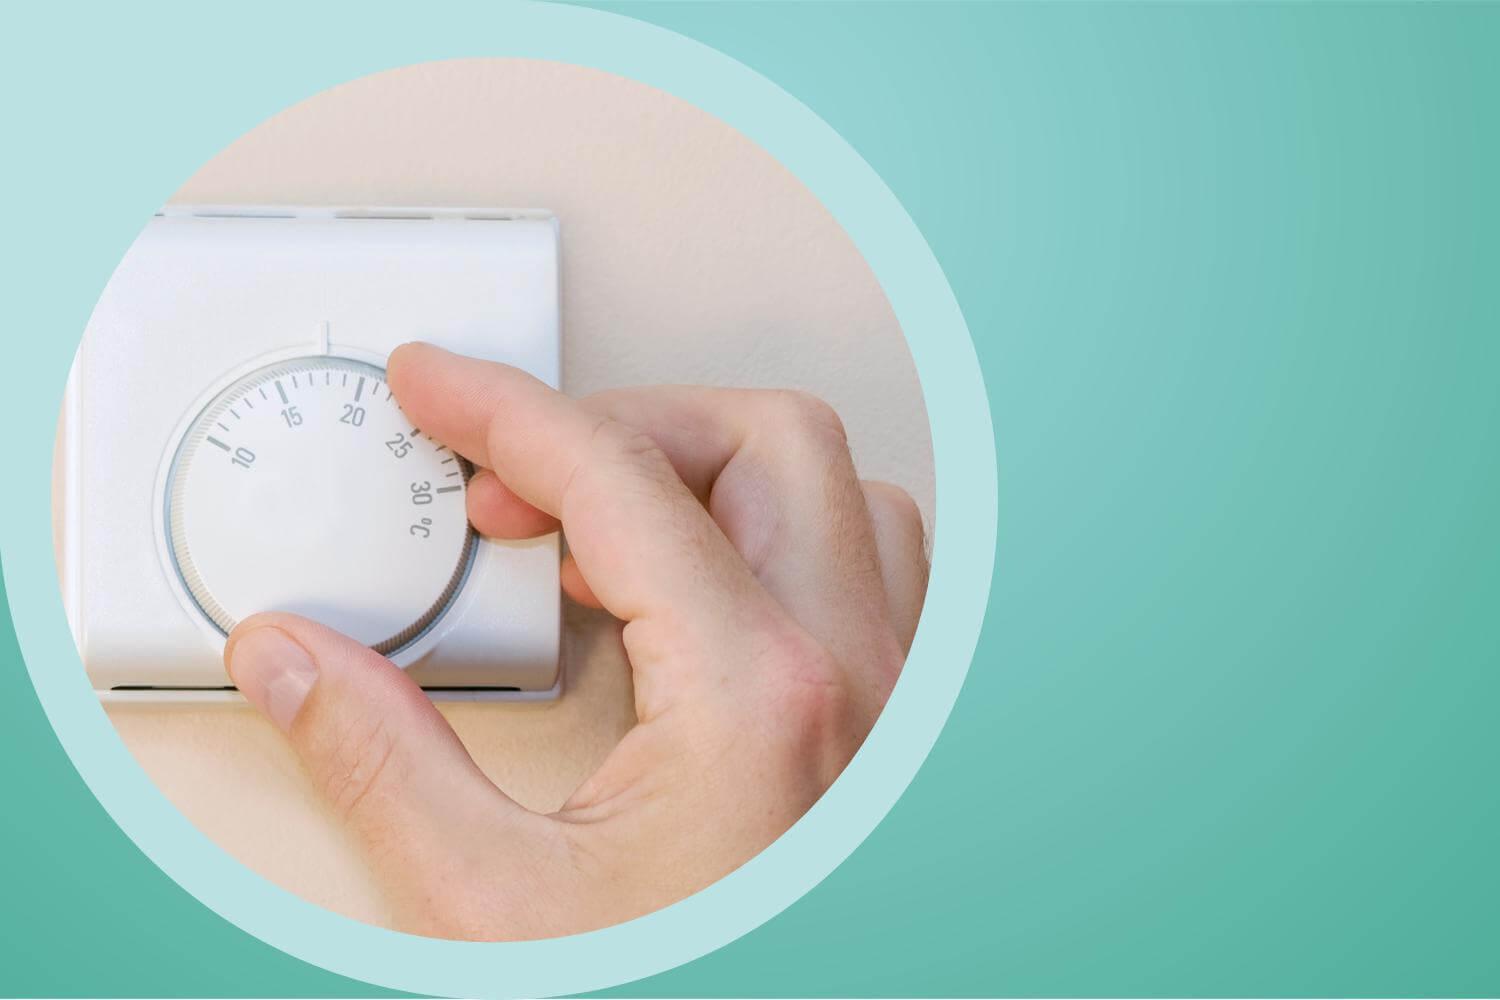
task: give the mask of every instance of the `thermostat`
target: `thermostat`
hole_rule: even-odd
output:
[[[515,365],[556,387],[559,374],[557,222],[545,213],[468,209],[217,208],[171,207],[152,219],[115,272],[92,315],[70,378],[64,416],[61,564],[69,620],[92,684],[105,698],[182,700],[238,698],[222,663],[223,641],[239,620],[261,611],[289,611],[320,621],[390,657],[436,699],[546,698],[559,692],[559,538],[501,541],[476,536],[465,514],[470,464],[406,417],[385,379],[385,358],[400,343],[423,339],[458,353]]]

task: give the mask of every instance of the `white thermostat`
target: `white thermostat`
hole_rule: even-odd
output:
[[[476,536],[465,514],[470,465],[406,417],[385,380],[385,359],[401,343],[422,339],[462,354],[513,364],[556,387],[559,377],[557,223],[546,213],[487,210],[173,207],[153,218],[116,270],[91,318],[69,382],[64,418],[61,559],[68,617],[93,686],[106,698],[192,700],[238,697],[222,664],[223,641],[239,620],[261,611],[289,611],[318,620],[391,657],[436,699],[545,698],[559,692],[559,538],[501,542]]]

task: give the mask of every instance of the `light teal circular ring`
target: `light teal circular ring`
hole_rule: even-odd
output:
[[[37,415],[58,413],[62,386],[87,310],[142,220],[166,197],[186,163],[204,162],[229,138],[275,112],[288,98],[383,69],[433,59],[477,55],[537,58],[584,65],[638,80],[690,101],[744,133],[790,169],[834,215],[872,267],[905,332],[925,393],[933,440],[937,490],[937,525],[929,596],[905,674],[871,736],[844,774],[802,821],[744,868],[680,904],[614,928],[541,942],[465,943],[420,938],[371,927],[304,902],[244,868],[189,824],[154,786],[123,745],[90,689],[64,619],[49,536],[51,439],[40,432],[7,438],[13,487],[0,500],[5,580],[21,648],[43,708],[81,776],[121,828],[172,880],[239,928],[300,959],[347,976],[403,990],[450,995],[547,995],[596,989],[659,972],[721,947],[772,917],[818,883],[867,836],[909,784],[951,711],[974,651],[991,583],[997,511],[996,467],[988,402],[972,343],[956,301],[921,233],[880,178],[830,126],[774,84],[721,53],[672,32],[613,14],[575,7],[476,5],[466,10],[462,37],[450,19],[425,27],[394,19],[361,35],[361,45],[330,46],[319,58],[279,62],[275,78],[211,80],[216,114],[178,121],[172,138],[132,152],[132,167],[98,179],[89,201],[102,207],[73,260],[17,295],[12,321],[33,334],[12,347],[12,359],[32,376],[12,383],[2,403],[9,427],[36,427]],[[343,38],[338,8],[298,4],[294,13],[299,33]],[[92,155],[86,130],[75,130],[48,152],[58,157]],[[24,212],[9,237],[19,243],[51,216]],[[64,176],[57,191],[28,191],[37,205],[68,203]],[[152,72],[170,72],[175,48],[155,43]],[[496,39],[490,51],[454,50],[457,37]],[[136,84],[115,78],[114,91]]]

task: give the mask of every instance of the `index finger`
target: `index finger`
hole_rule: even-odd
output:
[[[717,633],[740,624],[745,614],[762,614],[770,600],[745,563],[674,470],[668,458],[648,435],[596,413],[515,367],[463,357],[426,344],[405,344],[391,354],[387,378],[404,411],[423,431],[478,464],[488,467],[521,499],[560,519],[579,568],[606,609],[626,622],[673,619],[675,628],[716,643],[722,636],[701,636],[706,627]]]

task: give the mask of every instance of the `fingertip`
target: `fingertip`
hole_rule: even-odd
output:
[[[390,354],[388,364],[400,366],[413,360],[420,359],[423,354],[441,354],[445,355],[450,353],[439,346],[430,342],[418,340],[404,342],[394,348]]]
[[[506,486],[492,470],[480,469],[471,476],[467,484],[466,508],[470,521],[479,533],[488,537],[513,540],[532,538],[557,531],[559,526],[557,519],[527,503]]]
[[[603,604],[595,594],[580,570],[574,557],[569,553],[564,558],[560,568],[560,582],[563,590],[575,603],[598,610],[603,608]]]
[[[390,353],[387,360],[387,382],[399,398],[411,385],[411,378],[415,369],[421,365],[424,356],[437,349],[434,345],[420,341],[412,341],[401,344]]]
[[[226,671],[244,696],[272,718],[286,732],[315,681],[331,692],[332,699],[362,703],[374,699],[385,705],[388,712],[398,712],[411,724],[429,725],[441,717],[418,685],[394,662],[357,640],[320,622],[290,612],[255,613],[239,622],[227,638],[224,653]]]
[[[486,452],[488,431],[502,383],[516,378],[521,371],[499,363],[461,356],[426,342],[410,342],[397,347],[388,358],[387,381],[403,411],[425,435],[480,465],[494,466]]]
[[[353,668],[367,674],[374,667],[390,664],[387,659],[356,639],[316,621],[293,613],[272,611],[253,614],[240,621],[227,637],[223,656],[227,669],[239,647],[247,637],[268,630],[282,633],[300,646],[322,667],[340,673]],[[402,673],[391,665],[391,670]]]
[[[228,642],[232,643],[238,637],[260,628],[271,627],[277,628],[292,634],[301,640],[317,638],[319,632],[345,639],[341,634],[311,619],[290,612],[268,611],[253,614],[239,621],[230,634]]]
[[[312,653],[272,615],[259,615],[238,625],[226,644],[224,655],[225,668],[243,696],[284,732],[289,732],[319,677],[319,665]]]
[[[262,612],[248,616],[237,623],[227,636],[223,653],[223,658],[226,665],[230,662],[234,647],[244,637],[257,630],[264,628],[278,628],[290,633],[299,625],[308,621],[293,614],[274,612]]]

